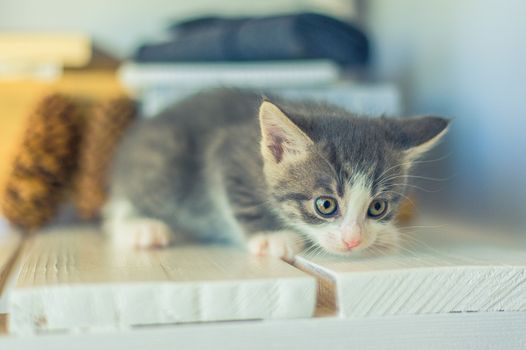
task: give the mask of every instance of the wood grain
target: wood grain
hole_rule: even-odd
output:
[[[311,317],[315,306],[315,279],[277,259],[255,257],[228,247],[176,247],[169,249],[153,251],[130,251],[112,246],[101,234],[88,227],[43,233],[36,236],[26,245],[21,253],[21,268],[18,279],[9,299],[10,321],[10,331],[14,333],[28,333],[50,330],[93,329],[121,328],[138,325],[228,320]]]
[[[469,228],[452,225],[445,226],[423,229],[412,234],[399,251],[354,258],[322,257],[297,257],[296,264],[300,268],[320,277],[325,281],[333,284],[334,294],[330,300],[319,300],[318,304],[336,303],[341,317],[375,317],[393,315],[425,314],[461,312],[526,311],[526,248],[510,241],[506,243],[502,233],[482,234]],[[320,298],[331,297],[331,293],[319,294]]]
[[[2,296],[5,283],[11,269],[13,261],[21,243],[21,239],[19,235],[12,233],[7,234],[0,234],[0,300]]]

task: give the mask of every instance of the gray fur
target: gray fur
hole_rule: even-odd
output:
[[[197,94],[173,106],[154,119],[140,121],[130,129],[119,148],[111,181],[112,197],[125,199],[132,203],[139,215],[158,219],[169,225],[175,233],[194,239],[224,241],[234,241],[232,232],[248,235],[254,232],[280,230],[294,226],[293,221],[299,221],[312,225],[323,224],[322,220],[306,208],[311,200],[313,189],[318,187],[343,194],[346,182],[351,182],[356,174],[366,175],[375,194],[389,189],[386,195],[392,203],[391,211],[383,220],[393,220],[400,197],[405,192],[405,180],[379,181],[387,170],[390,177],[403,175],[408,167],[403,167],[403,152],[433,138],[447,127],[448,122],[440,118],[397,120],[382,118],[362,118],[337,107],[313,102],[293,102],[244,90],[218,89]],[[312,153],[305,162],[293,166],[277,185],[270,186],[263,173],[263,160],[260,149],[261,132],[258,120],[258,108],[265,97],[277,106],[315,143]]]

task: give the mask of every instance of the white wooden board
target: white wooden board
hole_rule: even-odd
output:
[[[3,234],[0,234],[0,291],[1,291],[6,278],[9,272],[14,257],[18,249],[21,242],[20,236],[16,234],[12,233],[7,233]]]
[[[159,327],[146,327],[118,332],[103,332],[71,335],[65,334],[56,334],[32,337],[0,336],[0,349],[19,350],[49,350],[64,349],[87,350],[100,349],[123,350],[142,350],[146,349],[159,350],[216,350],[220,349],[239,350],[297,349],[304,350],[347,350],[351,349],[428,350],[438,349],[515,350],[526,348],[526,313],[499,312],[501,313],[470,313],[401,316],[361,319],[318,318],[289,320],[254,321],[194,324]]]
[[[482,234],[467,227],[446,224],[439,226],[416,229],[403,241],[403,248],[398,253],[376,254],[366,257],[347,259],[324,256],[305,256],[296,258],[296,266],[319,276],[324,286],[318,302],[322,305],[335,304],[341,317],[373,317],[395,315],[428,314],[459,312],[526,311],[526,248],[513,240],[507,240],[507,236],[502,232],[487,232]]]
[[[19,235],[14,233],[8,232],[0,233],[0,314],[7,312],[5,308],[6,285],[9,274],[13,265],[13,261],[15,257],[21,243],[21,239]]]
[[[229,247],[176,247],[162,250],[148,251],[125,250],[114,247],[100,234],[92,229],[77,228],[39,234],[24,247],[18,279],[9,299],[9,329],[12,334],[56,330],[71,330],[124,328],[139,325],[227,320],[299,318],[312,316],[315,307],[316,286],[313,278],[277,259],[255,257]]]

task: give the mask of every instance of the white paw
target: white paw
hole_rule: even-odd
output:
[[[134,218],[118,224],[114,233],[114,239],[117,243],[142,249],[164,247],[169,245],[172,237],[171,229],[164,223],[158,220],[146,218]]]
[[[287,231],[282,231],[280,232],[260,234],[250,237],[248,244],[248,249],[252,254],[260,256],[267,256],[267,255],[281,258],[288,261],[293,260],[294,256],[304,248],[303,241],[299,235],[295,233]]]

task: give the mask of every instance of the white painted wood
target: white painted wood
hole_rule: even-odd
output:
[[[228,247],[181,247],[152,251],[132,251],[112,246],[103,235],[90,228],[82,228],[40,233],[24,247],[18,279],[9,299],[10,331],[16,334],[55,330],[74,330],[123,328],[138,325],[227,320],[297,318],[311,316],[314,312],[316,292],[315,279],[277,259],[255,257]]]
[[[8,233],[0,235],[0,291],[2,290],[2,286],[9,271],[12,260],[20,245],[21,239],[19,235],[14,233]]]
[[[510,350],[526,348],[526,313],[500,312],[502,313],[468,313],[404,316],[358,319],[317,318],[297,320],[252,321],[183,325],[160,327],[147,327],[119,332],[101,332],[89,334],[84,333],[75,335],[57,334],[29,337],[0,337],[0,348],[12,350],[49,350],[60,349],[91,350],[95,349],[134,350],[152,349],[159,350],[216,350],[220,349],[243,350],[293,349],[310,350],[387,349],[391,350],[432,349],[473,349]]]
[[[21,238],[19,235],[12,232],[6,232],[0,234],[0,314],[6,312],[6,302],[5,298],[6,294],[6,287],[9,274],[13,265],[13,261],[20,246],[21,242]]]
[[[324,289],[325,293],[318,298],[323,300],[326,296],[336,298],[335,303],[341,317],[374,317],[392,315],[427,314],[457,312],[486,311],[526,311],[526,247],[520,245],[501,232],[481,233],[466,227],[455,225],[444,225],[436,227],[422,228],[412,232],[402,243],[402,249],[397,253],[392,252],[380,255],[347,259],[331,257],[297,257],[296,265],[319,276],[327,284],[333,287]]]

